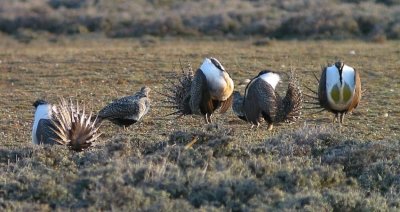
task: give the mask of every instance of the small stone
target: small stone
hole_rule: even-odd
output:
[[[389,114],[388,113],[384,113],[383,116],[384,118],[385,116],[385,118],[389,116]]]

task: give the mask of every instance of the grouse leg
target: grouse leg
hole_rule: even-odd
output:
[[[344,119],[345,113],[341,113],[340,116],[340,124],[344,124]]]
[[[267,130],[270,131],[273,129],[273,124],[272,123],[268,123],[268,127]]]

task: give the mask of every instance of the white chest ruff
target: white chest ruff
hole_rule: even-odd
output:
[[[270,73],[263,74],[259,76],[256,78],[252,79],[248,85],[247,86],[245,91],[244,96],[247,97],[247,94],[248,90],[253,84],[256,80],[264,80],[262,81],[267,82],[275,91],[276,86],[279,82],[280,81],[280,77],[279,75],[275,73],[269,72]]]
[[[39,105],[37,108],[35,113],[33,126],[32,133],[32,142],[35,144],[39,144],[39,141],[36,135],[37,127],[38,129],[38,124],[41,119],[50,119],[51,117],[52,112],[50,111],[52,110],[51,105],[47,104],[45,105]]]
[[[232,87],[232,91],[233,89],[233,82],[232,80],[227,73],[220,70],[216,67],[210,62],[205,61],[200,68],[207,80],[207,85],[210,91],[212,97],[217,98],[223,101],[224,101],[229,98],[230,94],[225,94],[226,89],[228,85],[228,82]]]
[[[354,69],[346,65],[345,64],[342,70],[342,81],[340,81],[340,76],[337,67],[333,65],[327,68],[326,73],[326,93],[329,104],[332,109],[340,111],[345,110],[349,107],[352,101],[354,95],[355,87],[355,73]],[[345,84],[350,88],[351,94],[350,98],[346,100],[344,98],[344,94]],[[336,89],[337,87],[339,92],[338,95],[338,100],[335,101],[332,97],[331,94],[332,89]]]
[[[280,80],[280,76],[278,74],[270,72],[260,75],[260,78],[272,86],[275,91],[275,89]]]

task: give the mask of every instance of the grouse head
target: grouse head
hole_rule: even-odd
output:
[[[140,93],[142,93],[146,96],[148,96],[150,91],[152,90],[148,87],[147,86],[143,86],[140,91],[142,92]]]
[[[219,61],[215,58],[212,57],[209,59],[215,67],[222,71],[225,71],[225,69]]]
[[[47,101],[40,99],[36,100],[33,104],[34,107],[36,108],[40,105],[44,105],[49,104]]]

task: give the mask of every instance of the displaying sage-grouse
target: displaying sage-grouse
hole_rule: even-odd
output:
[[[52,105],[43,100],[38,100],[33,103],[36,108],[32,133],[32,140],[34,144],[59,144],[68,146],[71,150],[79,151],[83,150],[93,145],[96,139],[102,134],[98,132],[98,126],[95,126],[95,121],[92,121],[92,114],[87,114],[84,105],[82,109],[78,103],[73,104],[71,100],[68,104],[65,99],[61,99],[58,105]]]
[[[266,121],[268,125],[268,130],[273,129],[273,124],[285,121],[294,121],[300,117],[303,98],[302,93],[293,73],[291,74],[286,95],[283,99],[278,94],[275,89],[281,77],[273,71],[266,70],[260,72],[257,76],[250,81],[246,87],[243,98],[239,92],[235,92],[232,109],[238,117],[252,124],[252,126],[259,126],[262,119]]]
[[[212,58],[205,58],[200,67],[193,76],[193,72],[190,70],[186,74],[183,70],[183,76],[180,78],[178,83],[172,83],[173,87],[167,88],[170,94],[165,94],[167,97],[167,103],[171,104],[177,111],[171,114],[189,115],[190,114],[203,115],[206,123],[212,123],[211,115],[219,108],[221,113],[225,113],[230,107],[232,103],[233,97],[232,95],[234,87],[233,81],[220,62],[216,59],[211,57]]]
[[[33,105],[36,109],[34,117],[34,121],[32,131],[32,142],[35,144],[53,144],[58,143],[54,140],[57,139],[57,134],[51,129],[54,129],[53,121],[52,120],[52,116],[53,110],[55,106],[53,106],[47,102],[43,100],[39,99],[34,102]]]
[[[120,126],[127,127],[141,120],[143,116],[147,114],[150,108],[150,104],[149,93],[151,89],[145,85],[141,90],[134,94],[135,95],[123,97],[114,101],[103,108],[98,114],[97,118],[99,123],[104,120],[108,120],[115,124]]]
[[[334,64],[326,67],[323,70],[319,81],[318,94],[317,99],[318,97],[319,104],[323,109],[331,112],[335,114],[334,121],[338,120],[340,124],[343,124],[345,114],[353,111],[358,105],[361,99],[361,82],[359,72],[353,68],[347,65],[340,61],[339,61]]]

